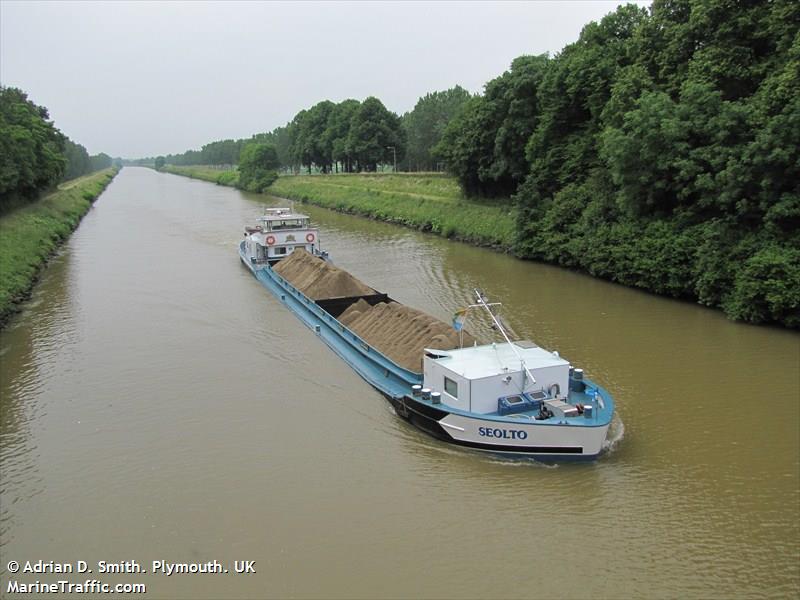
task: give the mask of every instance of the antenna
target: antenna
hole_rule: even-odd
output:
[[[528,368],[524,360],[514,345],[509,338],[501,322],[491,309],[492,306],[500,306],[500,303],[488,303],[486,297],[478,288],[474,289],[477,299],[477,304],[470,307],[483,307],[489,314],[493,322],[516,356],[520,361],[521,366],[524,372],[530,379],[533,384],[537,381]],[[522,392],[525,388],[524,375],[523,377]]]

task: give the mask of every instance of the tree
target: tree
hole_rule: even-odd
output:
[[[290,152],[293,164],[301,166],[306,165],[310,174],[311,166],[312,162],[310,150],[310,145],[305,138],[309,128],[305,123],[308,118],[308,111],[304,109],[298,112],[288,126],[290,130],[291,139]]]
[[[278,157],[281,167],[287,168],[292,166],[291,152],[291,137],[288,125],[283,127],[278,127],[271,132],[272,142],[275,145]]]
[[[347,99],[334,106],[329,114],[327,126],[323,135],[323,142],[325,146],[329,150],[331,159],[337,171],[340,163],[345,172],[353,172],[353,158],[351,150],[347,144],[352,118],[360,104],[357,100]]]
[[[445,129],[439,142],[432,150],[432,154],[438,159],[445,161],[448,171],[457,178],[465,194],[470,196],[489,195],[489,190],[480,174],[487,172],[492,158],[494,132],[485,126],[488,120],[486,102],[482,97],[474,97],[467,101],[456,116]]]
[[[296,142],[296,153],[302,158],[302,162],[310,168],[315,165],[324,173],[329,172],[332,166],[331,149],[326,142],[325,134],[328,124],[329,117],[335,105],[329,101],[323,101],[302,112],[302,117],[297,122],[298,128]]]
[[[155,160],[155,168],[158,170],[162,169],[166,163],[166,160],[164,156],[158,156]]]
[[[405,143],[403,131],[401,127],[399,118],[393,113],[387,110],[381,101],[374,97],[368,97],[354,112],[350,125],[350,129],[347,140],[347,146],[356,163],[356,170],[373,172],[377,170],[377,164],[390,162],[393,158],[393,154],[389,147],[394,147],[398,158],[402,160]]]
[[[267,143],[251,142],[244,146],[241,153],[239,165],[239,187],[258,193],[262,192],[278,178],[277,170],[280,164],[275,146]]]

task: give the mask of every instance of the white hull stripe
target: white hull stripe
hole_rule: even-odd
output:
[[[459,431],[461,431],[462,432],[466,430],[462,427],[461,427],[445,422],[442,420],[443,421],[439,421],[439,424],[445,427]]]

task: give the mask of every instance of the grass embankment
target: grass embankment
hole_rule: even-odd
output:
[[[312,204],[341,212],[363,216],[441,235],[445,237],[510,251],[514,240],[516,211],[508,202],[484,201],[465,198],[454,178],[441,174],[334,174],[336,175],[282,176],[269,188],[268,193],[293,200]],[[181,166],[165,165],[161,171],[234,187],[238,180],[238,171],[225,171],[203,166]]]
[[[77,226],[92,204],[119,171],[112,168],[60,184],[58,190],[32,203],[0,215],[0,327],[4,326],[20,302],[27,298],[38,276],[48,259]]]
[[[222,170],[204,166],[184,166],[164,165],[160,171],[202,180],[228,186],[235,187],[238,181],[238,171],[232,170]]]
[[[282,176],[270,187],[269,192],[275,195],[347,213],[354,214],[430,232],[449,238],[510,250],[514,239],[516,211],[507,201],[500,202],[465,199],[453,177],[436,174],[342,174],[338,175]]]

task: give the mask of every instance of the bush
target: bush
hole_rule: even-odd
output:
[[[769,245],[758,252],[744,263],[743,267],[736,275],[732,294],[725,300],[724,307],[727,313],[734,318],[756,323],[775,321],[791,327],[800,327],[800,250],[773,245]]]
[[[239,168],[239,187],[246,190],[261,193],[277,179],[277,169],[280,164],[277,157],[277,152],[274,145],[265,143],[250,143],[245,146],[241,153]]]
[[[234,187],[238,185],[239,177],[238,172],[234,171],[225,171],[217,176],[216,181],[217,184],[226,186],[230,186]]]
[[[277,180],[278,176],[277,171],[259,171],[256,175],[251,177],[244,189],[251,192],[262,193],[268,188]]]

